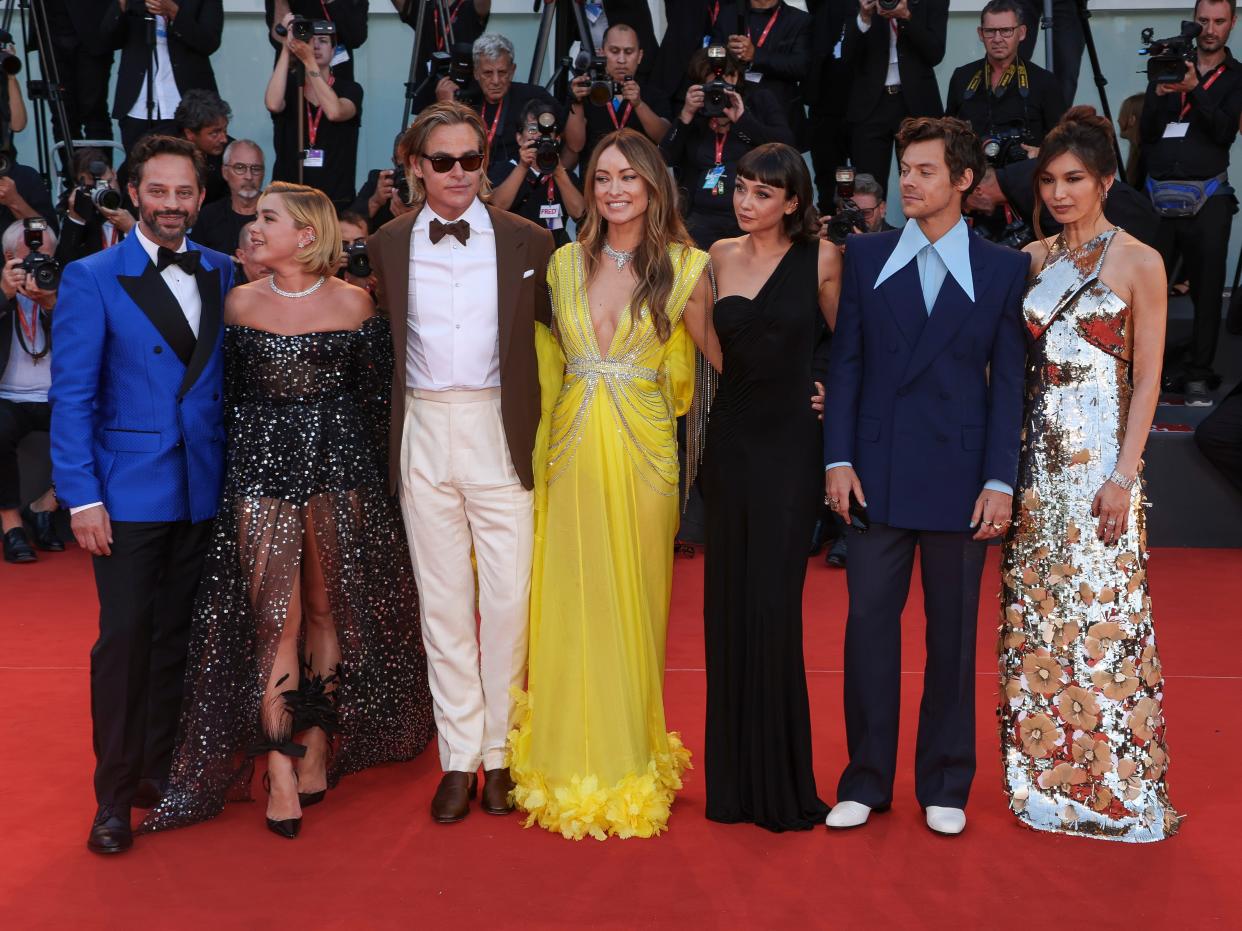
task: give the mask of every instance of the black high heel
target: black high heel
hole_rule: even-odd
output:
[[[337,689],[328,690],[329,686],[336,685],[338,689],[344,673],[342,664],[338,664],[332,673],[327,678],[315,673],[308,660],[297,690],[285,693],[286,702],[294,717],[293,726],[294,732],[298,733],[317,727],[323,730],[327,738],[329,754],[332,747],[332,738],[339,728],[339,719],[337,707]],[[320,803],[325,799],[327,788],[311,793],[298,793],[300,805],[304,808]]]
[[[277,752],[293,759],[299,759],[305,756],[306,748],[291,739],[291,732],[281,736],[273,737],[269,735],[250,748],[250,756],[256,756],[262,753]],[[302,820],[300,816],[296,818],[284,819],[274,819],[265,816],[266,826],[274,834],[289,839],[295,839],[299,834]],[[291,722],[296,720],[297,699],[298,689],[282,691],[281,696],[290,714]],[[265,771],[263,777],[263,785],[270,797],[271,787],[270,773]],[[286,674],[274,684],[278,687],[290,677]],[[295,786],[298,779],[297,771],[294,769]]]
[[[269,817],[265,817],[266,824],[268,829],[279,836],[289,839],[296,839],[299,834],[302,821],[302,816],[295,818],[278,820]],[[270,777],[268,772],[264,772],[262,783],[265,789],[270,794]],[[298,777],[295,771],[295,782]],[[298,797],[301,799],[301,792]]]

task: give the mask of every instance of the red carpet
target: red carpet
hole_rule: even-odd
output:
[[[902,766],[894,809],[861,832],[773,835],[749,825],[721,826],[704,820],[702,779],[693,771],[675,807],[670,831],[659,839],[576,843],[479,812],[454,827],[435,825],[425,811],[439,775],[433,750],[414,761],[357,774],[308,813],[302,836],[291,844],[262,828],[263,804],[235,804],[212,823],[139,840],[131,853],[107,860],[87,853],[84,844],[92,809],[87,662],[95,625],[94,591],[86,558],[75,550],[24,568],[0,564],[0,804],[7,838],[0,846],[0,925],[6,929],[111,927],[182,928],[636,927],[1080,927],[1084,928],[1239,927],[1242,890],[1237,864],[1242,823],[1237,806],[1242,678],[1238,674],[1239,576],[1242,552],[1160,549],[1151,560],[1152,589],[1166,674],[1173,802],[1189,815],[1180,835],[1162,844],[1141,847],[1032,833],[1018,826],[1002,799],[994,717],[994,600],[985,597],[979,625],[979,768],[966,834],[956,839],[937,838],[925,829],[911,789],[912,725],[904,731]],[[815,561],[808,578],[806,637],[820,795],[831,803],[845,752],[840,706],[844,577]],[[703,696],[700,559],[679,561],[668,650],[667,718],[701,759]],[[921,620],[910,614],[906,643],[906,720],[913,724],[921,683]],[[998,588],[994,557],[984,591]]]

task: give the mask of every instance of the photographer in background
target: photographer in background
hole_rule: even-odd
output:
[[[107,163],[105,153],[97,148],[75,148],[73,162],[73,174],[78,186],[67,193],[65,200],[65,221],[62,225],[62,235],[55,251],[56,257],[63,265],[113,246],[130,233],[137,220],[123,207],[123,198],[116,172]]]
[[[255,141],[243,139],[230,142],[223,153],[223,175],[227,186],[228,196],[203,206],[191,232],[193,241],[227,255],[236,247],[241,230],[256,218],[258,199],[262,192],[265,173],[265,159],[262,151]]]
[[[415,34],[431,36],[430,41],[424,39],[421,50],[422,54],[415,70],[417,76],[416,85],[422,83],[431,72],[433,52],[449,53],[438,7],[435,3],[427,3],[421,28],[416,21],[420,7],[419,0],[390,0],[401,20],[415,30]],[[448,0],[448,17],[452,30],[454,44],[470,45],[485,32],[491,9],[491,0]],[[417,113],[436,100],[434,85],[428,84],[422,86],[413,103],[413,111]]]
[[[400,164],[398,145],[403,133],[399,133],[395,140],[392,155],[392,167],[383,169],[372,169],[348,211],[366,218],[369,229],[373,233],[389,221],[410,211],[408,179]]]
[[[53,492],[47,492],[27,508],[21,508],[17,448],[22,439],[31,432],[50,430],[48,392],[51,382],[51,314],[55,306],[58,277],[40,287],[32,271],[30,242],[34,242],[46,268],[53,269],[56,238],[50,229],[34,230],[27,226],[47,226],[42,220],[13,222],[6,227],[2,239],[5,263],[0,282],[4,303],[0,307],[0,532],[3,536],[3,559],[11,563],[37,562],[34,546],[47,551],[60,551],[65,548],[52,531],[51,514],[57,508]],[[33,547],[24,525],[30,524],[34,532]]]
[[[849,233],[866,233],[886,231],[896,229],[886,222],[886,205],[883,188],[874,177],[865,173],[855,174],[852,194],[849,198],[858,212],[859,223],[850,225]],[[834,214],[820,216],[818,236],[822,239],[830,239],[829,232],[833,219],[841,209],[844,202],[839,187],[833,194],[834,206]]]
[[[740,235],[732,200],[737,164],[748,151],[766,142],[794,143],[793,132],[783,118],[784,110],[777,99],[760,84],[742,88],[746,65],[719,45],[696,51],[688,70],[693,83],[688,90],[679,116],[659,147],[677,182],[681,209],[692,238],[700,249],[707,249],[718,239]]]
[[[562,160],[563,147],[558,109],[555,105],[536,100],[525,106],[522,116],[522,129],[518,139],[518,158],[508,164],[489,166],[489,179],[492,185],[490,205],[512,212],[548,229],[559,247],[571,241],[565,225],[571,219],[577,224],[586,213],[586,201]]]
[[[355,176],[363,94],[363,88],[355,81],[335,78],[331,65],[335,47],[335,36],[328,31],[307,35],[308,41],[301,41],[291,27],[294,17],[289,13],[282,24],[286,30],[285,45],[278,58],[265,93],[265,104],[273,119],[275,159],[272,180],[300,183],[320,189],[339,207],[349,205],[355,197]],[[303,79],[305,113],[299,114],[298,84],[290,76],[290,66],[296,57]]]
[[[1166,348],[1164,389],[1183,392],[1187,406],[1211,406],[1210,390],[1220,383],[1213,366],[1221,322],[1229,230],[1238,203],[1227,177],[1229,154],[1242,114],[1242,69],[1226,46],[1236,19],[1236,0],[1201,0],[1194,8],[1194,20],[1202,28],[1193,60],[1184,62],[1184,76],[1175,82],[1149,80],[1139,125],[1146,161],[1148,191],[1160,217],[1160,247],[1168,272],[1180,252],[1194,305],[1193,335],[1190,345]]]
[[[231,107],[214,91],[194,89],[184,94],[174,114],[174,121],[178,135],[191,141],[203,156],[207,171],[205,184],[206,194],[203,204],[210,204],[229,197],[229,187],[223,175],[222,169],[224,152],[231,140],[228,134],[228,128],[232,115]]]
[[[597,142],[609,133],[621,128],[630,128],[641,132],[658,145],[671,127],[662,102],[656,100],[651,104],[643,98],[641,89],[634,77],[643,58],[637,31],[627,24],[618,22],[610,25],[604,37],[603,52],[603,74],[599,74],[594,66],[590,73],[577,75],[570,84],[572,98],[565,132],[572,138],[585,137],[585,143],[580,152],[573,152],[570,164],[587,165]]]
[[[115,53],[101,38],[99,28],[100,0],[44,0],[51,36],[51,52],[57,68],[69,131],[72,139],[112,139],[113,127],[108,110],[108,90]],[[54,139],[61,141],[61,127],[58,120],[52,120]]]
[[[809,145],[809,131],[803,101],[802,82],[812,77],[812,23],[810,15],[780,0],[744,0],[740,2],[722,2],[712,30],[712,43],[725,46],[730,54],[743,64],[745,80],[750,84],[757,84],[774,97],[797,140],[795,147],[806,149]]]
[[[367,250],[367,240],[370,234],[369,228],[366,218],[350,210],[338,210],[337,216],[342,238],[342,263],[338,273],[338,277],[368,292],[374,301],[376,292],[376,279],[374,275]]]
[[[514,45],[507,37],[489,32],[478,38],[473,45],[474,77],[481,93],[481,99],[464,101],[479,111],[487,133],[488,164],[506,164],[518,158],[517,138],[522,113],[529,102],[536,98],[555,104],[554,98],[540,86],[513,81],[516,67]],[[449,77],[443,77],[436,86],[437,102],[448,102],[458,98],[458,85]],[[585,140],[571,137],[571,147],[580,151]]]
[[[150,133],[177,135],[173,117],[183,95],[192,89],[218,90],[210,58],[220,47],[224,17],[222,0],[107,0],[99,29],[102,42],[121,51],[112,116],[118,121],[124,148],[128,153],[141,136]],[[154,15],[154,56],[148,43],[147,15]],[[150,92],[152,107],[148,113],[147,73],[153,59],[154,82]]]
[[[945,54],[949,0],[859,0],[857,15],[846,20],[841,59],[854,71],[847,114],[850,131],[851,160],[859,171],[873,175],[887,191],[896,131],[906,117],[943,116],[943,108],[934,69]]]
[[[269,39],[278,57],[284,40],[275,30],[275,24],[282,23],[289,14],[312,20],[325,20],[333,23],[336,40],[331,61],[334,74],[340,79],[354,80],[353,52],[367,41],[369,0],[265,0],[265,16]]]
[[[241,277],[233,279],[235,284],[253,282],[271,275],[271,270],[256,260],[254,256],[255,246],[249,234],[255,223],[251,222],[246,224],[239,233],[233,254],[235,269],[240,270]]]
[[[1022,146],[1027,156],[1034,156],[1048,131],[1059,122],[1067,107],[1060,86],[1051,73],[1020,57],[1018,51],[1028,29],[1017,0],[989,0],[982,10],[977,33],[985,49],[985,57],[955,70],[950,80],[945,114],[968,121],[981,139],[1011,139]]]

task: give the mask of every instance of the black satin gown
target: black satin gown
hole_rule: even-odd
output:
[[[299,697],[313,719],[316,707],[333,736],[328,772],[330,787],[344,775],[381,762],[410,759],[420,752],[434,733],[416,589],[406,539],[395,502],[385,492],[388,414],[393,356],[387,321],[374,316],[358,329],[285,336],[235,325],[225,329],[225,415],[228,449],[224,490],[194,609],[182,710],[168,792],[142,823],[143,831],[163,830],[199,822],[220,813],[226,800],[248,799],[254,757],[291,738],[300,725],[274,734],[261,717],[262,700],[303,557],[305,531],[313,532],[341,655],[334,695],[318,683]],[[303,672],[300,691],[304,693],[315,677]],[[296,680],[283,688],[300,690]]]
[[[809,706],[802,645],[802,596],[811,537],[823,492],[821,432],[809,399],[814,392],[811,365],[817,334],[818,242],[794,243],[753,300],[732,294],[716,302],[713,321],[723,350],[723,371],[710,414],[702,472],[706,514],[705,591],[705,642],[707,685],[705,772],[708,819],[728,823],[749,821],[773,831],[804,830],[823,823],[828,808],[818,797],[813,773]]]

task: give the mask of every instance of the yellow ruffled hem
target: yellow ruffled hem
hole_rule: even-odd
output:
[[[668,752],[656,754],[642,773],[630,774],[609,787],[601,787],[597,776],[574,776],[568,785],[550,784],[543,775],[524,766],[529,757],[531,734],[531,701],[528,693],[514,690],[517,725],[508,736],[508,762],[515,787],[511,797],[517,807],[528,814],[523,827],[537,824],[568,839],[579,840],[590,836],[602,841],[609,837],[653,837],[665,831],[676,791],[682,788],[682,773],[692,768],[691,755],[677,732],[667,732]]]

